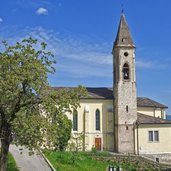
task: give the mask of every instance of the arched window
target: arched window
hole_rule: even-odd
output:
[[[96,130],[100,131],[100,113],[99,109],[97,109],[95,114],[96,120],[96,124],[95,122],[96,126]]]
[[[78,114],[76,110],[74,110],[73,113],[73,131],[77,131],[78,129]]]
[[[127,63],[125,63],[123,67],[123,78],[124,80],[128,80],[129,78],[129,67]]]

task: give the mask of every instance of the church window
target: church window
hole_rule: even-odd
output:
[[[128,105],[126,105],[126,112],[128,112]]]
[[[74,110],[73,115],[73,131],[77,131],[78,129],[78,114],[76,110]]]
[[[97,109],[95,114],[96,120],[96,124],[95,122],[96,126],[96,130],[100,131],[100,113],[99,109]]]
[[[123,67],[123,76],[124,80],[128,80],[129,78],[129,67],[127,63],[125,63]]]
[[[149,142],[158,142],[159,140],[159,131],[148,131],[148,135],[149,139],[148,137]]]

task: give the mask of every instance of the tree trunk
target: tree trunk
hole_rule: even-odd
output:
[[[7,161],[9,149],[9,147],[11,140],[11,125],[9,124],[4,124],[2,125],[1,136],[1,147],[0,162],[0,171],[7,171]]]

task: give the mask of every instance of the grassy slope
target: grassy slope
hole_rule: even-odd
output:
[[[10,171],[19,171],[17,168],[16,162],[15,161],[12,155],[9,153],[8,158],[7,170]]]
[[[118,164],[110,162],[106,162],[98,161],[94,159],[92,159],[92,153],[88,152],[82,153],[81,152],[76,154],[69,152],[56,152],[45,150],[44,149],[44,153],[46,157],[47,157],[54,167],[55,168],[59,171],[97,171],[102,171],[106,170],[106,167],[110,165],[115,166],[119,166]],[[122,164],[122,168],[126,168],[132,170],[136,170],[129,166],[123,166]],[[111,154],[105,153],[98,153],[98,155],[108,156]],[[75,158],[75,163],[73,163],[73,159]]]

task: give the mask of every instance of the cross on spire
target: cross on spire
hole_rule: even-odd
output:
[[[121,6],[122,10],[121,12],[123,15],[124,11],[124,4],[122,2]]]

